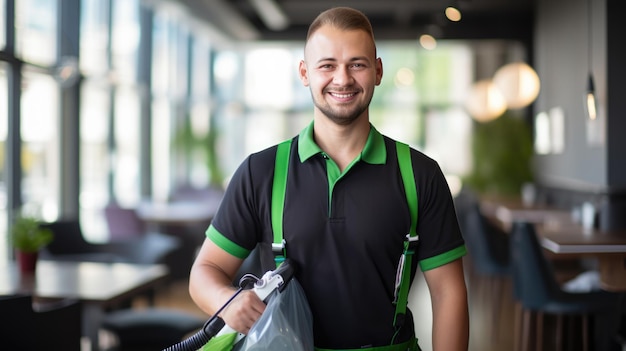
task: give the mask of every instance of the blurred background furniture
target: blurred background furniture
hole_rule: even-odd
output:
[[[92,243],[85,240],[78,220],[60,220],[53,222],[41,223],[42,227],[49,228],[54,234],[54,240],[41,251],[41,258],[49,260],[59,260],[99,262],[125,262],[151,264],[164,262],[167,256],[176,250],[180,245],[179,240],[170,236],[159,233],[148,233],[144,235],[120,241],[105,243]]]
[[[202,319],[188,312],[171,308],[129,308],[108,313],[103,319],[102,328],[114,334],[116,338],[116,345],[106,351],[143,351],[162,350],[178,342],[203,327],[208,318]],[[238,287],[242,277],[246,274],[252,274],[259,278],[265,273],[262,267],[261,251],[257,245],[243,262],[233,279],[233,285]]]
[[[522,324],[516,329],[515,346],[524,350],[542,350],[547,343],[549,350],[559,350],[566,346],[582,344],[584,350],[612,350],[610,346],[617,330],[621,295],[604,291],[596,291],[581,293],[573,293],[562,290],[556,279],[551,265],[544,255],[543,248],[540,244],[533,224],[526,222],[514,222],[511,232],[511,255],[514,298],[520,303],[517,305],[518,319]],[[556,316],[556,340],[544,340],[544,315]],[[565,317],[571,318],[577,316],[582,318],[580,332],[564,333],[563,326]],[[593,348],[590,347],[589,330],[593,330]],[[574,340],[578,335],[583,340]],[[530,330],[534,321],[535,329]]]
[[[112,333],[116,340],[115,345],[106,351],[153,351],[162,350],[177,343],[202,328],[206,320],[184,311],[168,308],[148,308],[144,309],[126,309],[107,313],[102,322],[102,328]]]
[[[84,237],[78,220],[60,220],[53,222],[41,223],[43,227],[51,229],[54,234],[54,240],[40,252],[40,258],[46,260],[86,262],[95,262],[114,263],[118,262],[142,264],[166,264],[170,271],[178,268],[180,258],[182,243],[180,238],[156,232],[147,232],[111,242],[105,243],[90,243]]]
[[[82,335],[86,337],[92,346],[99,345],[99,336],[98,331],[102,320],[106,313],[125,306],[128,301],[138,297],[143,297],[146,292],[152,292],[167,282],[168,272],[167,267],[161,264],[155,265],[124,263],[85,262],[69,261],[55,261],[39,260],[35,275],[22,275],[15,264],[0,265],[0,295],[13,295],[25,293],[30,294],[39,301],[58,300],[68,298],[78,299],[82,305]]]
[[[140,237],[146,234],[147,230],[145,222],[140,219],[135,209],[123,207],[115,202],[110,202],[104,209],[104,213],[109,235],[109,239],[112,241],[124,240],[124,239]]]
[[[15,351],[46,350],[81,351],[81,303],[74,299],[65,299],[54,302],[39,303],[34,305],[32,296],[27,294],[19,294],[8,296],[0,296],[0,344],[2,349]]]
[[[144,222],[149,231],[154,231],[167,234],[180,239],[181,243],[180,251],[177,255],[177,266],[171,268],[171,278],[175,280],[188,279],[190,269],[199,248],[205,240],[207,230],[221,202],[223,195],[223,189],[212,187],[199,189],[188,186],[180,186],[173,193],[168,201],[147,201],[140,203],[136,209],[136,213],[140,220]]]
[[[473,292],[479,294],[480,301],[486,306],[490,306],[490,312],[489,321],[495,334],[491,338],[495,344],[500,336],[499,329],[503,304],[508,296],[508,289],[510,285],[510,268],[509,239],[508,234],[490,222],[481,212],[478,202],[474,201],[468,204],[466,209],[461,213],[462,219],[462,230],[468,252],[470,280]],[[490,302],[484,299],[495,299]]]

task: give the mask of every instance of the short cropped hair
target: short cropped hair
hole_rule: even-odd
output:
[[[330,25],[341,30],[362,30],[369,34],[374,42],[374,35],[372,26],[367,16],[360,11],[349,7],[335,7],[320,13],[310,25],[307,33],[306,42],[321,27],[324,25]]]

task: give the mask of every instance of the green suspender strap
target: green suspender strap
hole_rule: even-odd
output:
[[[396,293],[395,298],[396,310],[394,320],[394,326],[397,332],[404,322],[408,300],[412,262],[412,256],[418,241],[418,237],[416,229],[418,213],[417,202],[417,194],[410,153],[410,147],[406,144],[400,142],[396,142],[396,149],[399,167],[401,172],[407,203],[410,211],[411,221],[410,231],[407,235],[404,244],[404,251],[400,260],[396,277]]]
[[[283,238],[283,213],[285,198],[287,183],[287,177],[291,145],[291,138],[279,144],[277,148],[273,181],[271,209],[271,218],[273,234],[273,242],[272,249],[274,253],[277,266],[284,261],[286,254],[285,242]]]

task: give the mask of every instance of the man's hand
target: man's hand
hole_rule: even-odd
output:
[[[220,316],[228,326],[237,331],[244,334],[247,334],[252,326],[258,319],[266,308],[266,305],[259,298],[253,290],[244,290],[221,312]]]

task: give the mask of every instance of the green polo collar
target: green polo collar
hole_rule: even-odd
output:
[[[370,124],[370,131],[364,148],[360,155],[360,159],[371,164],[384,164],[386,161],[386,150],[383,136],[376,130],[374,126]],[[315,155],[323,152],[315,142],[313,136],[313,129],[314,122],[311,122],[308,126],[301,131],[299,135],[298,150],[300,161],[303,162]]]

